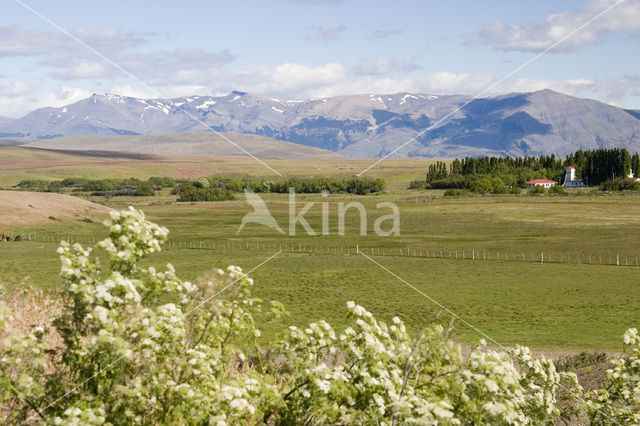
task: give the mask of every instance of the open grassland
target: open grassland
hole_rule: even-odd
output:
[[[145,180],[153,176],[164,176],[176,178],[196,178],[220,173],[239,176],[246,175],[276,179],[280,176],[250,157],[241,157],[139,154],[120,152],[90,151],[82,153],[74,151],[61,151],[9,146],[0,146],[0,188],[10,188],[25,179],[57,180],[72,177],[89,177],[93,179],[122,178],[134,177]],[[308,177],[321,176],[353,176],[372,164],[375,160],[367,159],[333,159],[320,161],[313,159],[275,159],[264,157],[264,162],[285,177],[294,176]],[[387,181],[389,190],[403,190],[411,180],[424,177],[425,171],[429,164],[435,161],[420,159],[397,160],[391,159],[383,162],[370,171],[366,176],[383,178]]]
[[[242,216],[251,210],[241,195],[237,201],[213,203],[174,203],[171,195],[142,198],[115,198],[106,202],[116,209],[135,202],[153,220],[171,229],[168,248],[145,263],[160,265],[170,262],[175,265],[180,275],[193,280],[218,267],[235,264],[249,271],[283,247],[288,249],[250,274],[256,279],[255,294],[266,300],[281,300],[292,315],[279,324],[268,324],[265,335],[270,338],[285,324],[302,324],[322,318],[342,324],[347,300],[355,300],[382,318],[403,317],[414,330],[437,317],[448,322],[450,315],[362,255],[355,254],[355,246],[425,294],[444,305],[503,344],[521,343],[539,348],[596,349],[617,349],[624,329],[640,325],[639,267],[599,265],[619,255],[628,263],[635,265],[640,235],[640,196],[628,194],[556,197],[522,196],[495,196],[448,199],[437,197],[438,192],[403,191],[398,187],[375,196],[332,195],[326,198],[310,194],[296,196],[298,213],[306,202],[316,202],[305,216],[311,227],[320,233],[322,221],[322,202],[328,203],[330,235],[310,236],[298,225],[295,236],[285,236],[261,225],[249,224],[236,236]],[[73,239],[96,239],[105,235],[103,226],[78,219],[18,227],[15,231],[36,236],[38,241],[0,244],[0,280],[11,292],[30,283],[50,291],[56,289],[58,264],[55,240],[71,235]],[[401,236],[377,237],[371,230],[376,217],[390,213],[376,204],[385,201],[396,202],[401,212]],[[354,209],[346,213],[345,236],[337,235],[337,205],[359,200],[367,209],[367,235],[361,236],[359,218]],[[271,212],[284,229],[288,229],[288,195],[267,194],[264,198]],[[481,336],[459,323],[457,329],[460,339],[473,343]],[[386,168],[377,173],[402,176],[406,173],[385,162]],[[319,170],[328,171],[332,165],[319,163]],[[545,252],[545,263],[539,264],[541,252]],[[407,178],[396,178],[398,184]]]

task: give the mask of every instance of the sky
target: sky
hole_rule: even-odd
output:
[[[640,0],[536,1],[325,0],[145,1],[96,0],[92,1],[2,0],[0,20],[0,116],[18,118],[39,107],[67,105],[95,93],[111,93],[144,98],[198,95],[221,95],[237,90],[260,95],[299,99],[353,94],[402,92],[491,96],[513,92],[526,92],[548,88],[575,96],[591,98],[626,108],[640,108]]]

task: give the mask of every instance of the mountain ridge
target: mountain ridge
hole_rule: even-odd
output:
[[[640,121],[633,110],[626,110],[594,100],[578,98],[547,89],[535,92],[507,94],[477,99],[462,95],[437,95],[408,93],[348,95],[300,100],[255,95],[238,91],[222,96],[193,96],[170,99],[142,99],[110,94],[94,94],[87,98],[60,108],[45,107],[35,110],[21,118],[0,123],[0,136],[23,136],[47,139],[72,135],[140,135],[165,132],[198,132],[211,130],[244,134],[253,134],[331,151],[350,157],[383,157],[393,153],[392,157],[453,157],[487,155],[516,156],[551,154],[564,155],[579,149],[618,147],[640,152]]]

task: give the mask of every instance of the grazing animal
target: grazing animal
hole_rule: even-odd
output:
[[[20,235],[19,235],[15,237],[14,241],[22,241],[22,239]]]
[[[9,241],[9,237],[7,233],[6,232],[2,232],[0,235],[2,241]]]

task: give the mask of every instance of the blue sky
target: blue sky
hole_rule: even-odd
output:
[[[320,97],[345,94],[409,92],[476,95],[530,59],[620,0],[562,1],[426,1],[328,0],[194,1],[22,1],[146,83],[142,85],[67,36],[14,0],[4,1],[0,21],[0,116],[18,117],[37,107],[64,105],[99,91],[142,97],[224,94],[236,89],[264,95],[297,98]],[[573,95],[593,98],[624,107],[640,108],[640,0],[624,1],[486,94],[490,95],[550,88]]]

